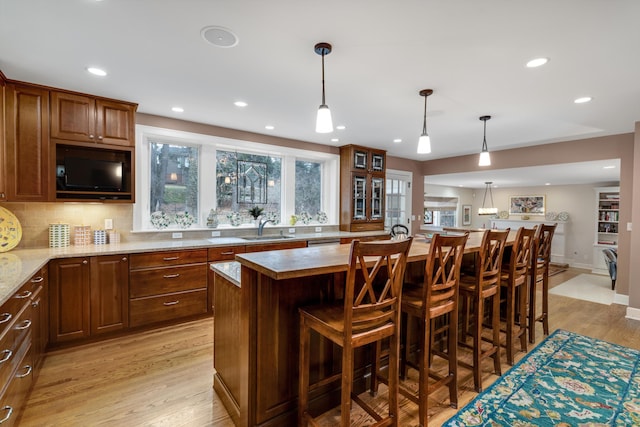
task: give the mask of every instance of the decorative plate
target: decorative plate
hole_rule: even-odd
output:
[[[509,213],[506,211],[500,211],[499,216],[499,218],[504,219],[508,219],[509,217]]]
[[[563,211],[563,212],[558,213],[557,219],[561,221],[566,221],[569,219],[569,215],[567,212]]]
[[[6,252],[16,247],[20,242],[22,235],[22,230],[20,222],[15,216],[15,215],[8,210],[0,206],[0,252]]]
[[[546,220],[551,221],[556,220],[557,218],[557,213],[555,212],[550,211],[545,214],[545,216]]]

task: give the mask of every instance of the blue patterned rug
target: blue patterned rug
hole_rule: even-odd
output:
[[[556,330],[487,389],[446,422],[443,426],[512,426],[516,427],[535,426],[585,427],[612,426],[640,426],[640,351],[562,330]]]

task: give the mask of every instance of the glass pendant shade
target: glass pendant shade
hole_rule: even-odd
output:
[[[333,127],[331,113],[328,105],[323,104],[318,107],[316,126],[316,133],[329,133],[333,132]]]
[[[490,154],[488,150],[486,151],[482,151],[480,154],[478,166],[490,166],[491,164]]]
[[[431,152],[431,146],[429,134],[423,133],[419,138],[417,149],[417,153],[420,154],[427,154]]]

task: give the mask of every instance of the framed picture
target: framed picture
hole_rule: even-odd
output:
[[[545,195],[535,195],[533,196],[510,196],[509,201],[509,215],[545,215]]]
[[[462,216],[462,226],[471,225],[471,212],[472,206],[470,205],[463,205]]]
[[[433,212],[434,211],[425,209],[424,212],[424,224],[433,224]]]

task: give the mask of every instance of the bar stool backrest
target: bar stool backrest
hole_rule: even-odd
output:
[[[381,329],[394,328],[400,312],[400,300],[404,275],[408,254],[412,241],[412,236],[402,240],[390,240],[367,242],[353,241],[351,245],[349,267],[346,280],[344,311],[344,331],[346,336],[363,332],[369,332],[380,327],[382,335],[387,335]]]
[[[500,282],[500,276],[502,264],[502,259],[506,242],[510,229],[508,228],[504,230],[487,230],[483,236],[480,250],[479,257],[476,263],[476,276],[478,279],[478,293],[484,289],[491,286],[499,286]]]

